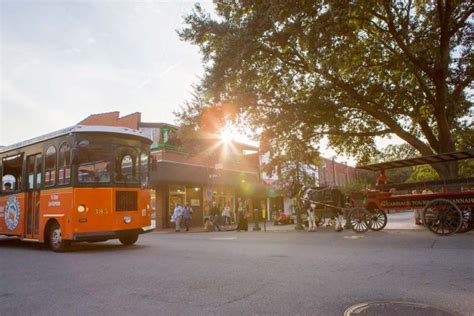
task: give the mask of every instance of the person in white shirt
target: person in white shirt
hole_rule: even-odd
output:
[[[223,209],[222,214],[221,214],[224,220],[224,225],[230,225],[231,223],[230,211],[230,207],[228,203],[226,203]]]
[[[174,221],[176,225],[176,232],[180,232],[180,226],[183,215],[183,209],[180,203],[176,203],[176,208],[175,206],[174,212],[172,218]]]

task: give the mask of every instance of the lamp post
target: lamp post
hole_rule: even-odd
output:
[[[296,210],[295,208],[296,214],[296,221],[295,230],[304,230],[304,227],[302,226],[301,219],[300,207],[299,202],[301,202],[297,200],[296,203]],[[296,167],[297,168],[296,171],[297,184],[299,187],[300,183],[300,178],[299,171],[300,165],[298,161]]]

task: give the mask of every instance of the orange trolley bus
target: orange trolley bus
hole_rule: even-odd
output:
[[[0,148],[1,189],[0,194],[0,235],[15,236],[23,240],[48,243],[55,252],[66,251],[71,242],[82,241],[92,242],[119,239],[122,244],[129,245],[136,243],[139,234],[150,231],[151,221],[150,192],[148,188],[150,152],[151,140],[143,136],[140,131],[119,127],[78,125],[13,145]]]

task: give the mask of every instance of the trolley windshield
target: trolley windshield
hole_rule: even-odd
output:
[[[111,185],[118,186],[137,186],[148,187],[149,157],[149,147],[147,143],[138,139],[132,139],[116,136],[112,137],[94,135],[93,137],[85,137],[76,143],[74,154],[74,158],[76,174],[76,184],[81,185],[86,185],[91,184],[103,186]]]

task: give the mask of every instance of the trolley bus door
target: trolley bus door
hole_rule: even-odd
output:
[[[42,154],[36,154],[27,157],[27,201],[26,224],[26,238],[39,239],[39,224],[40,194],[42,170],[41,166],[42,162]]]

